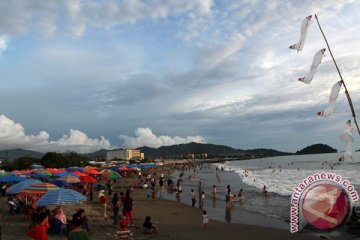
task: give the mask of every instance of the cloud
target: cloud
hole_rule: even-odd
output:
[[[6,35],[0,35],[0,57],[2,54],[7,48],[8,39]]]
[[[72,130],[71,128],[69,135],[65,135],[61,138],[57,140],[50,140],[50,137],[48,133],[44,131],[40,131],[38,135],[26,135],[24,127],[20,124],[15,122],[4,115],[0,115],[0,149],[4,150],[12,148],[23,148],[29,150],[44,152],[54,151],[59,152],[74,151],[80,153],[86,153],[95,151],[103,148],[108,149],[111,147],[110,141],[102,137],[99,139],[94,139],[90,138],[84,133],[78,130]]]
[[[134,148],[145,146],[149,147],[156,148],[163,146],[168,146],[172,145],[190,143],[190,142],[205,143],[205,139],[201,136],[188,136],[184,138],[176,136],[175,137],[167,136],[156,136],[152,131],[150,128],[138,128],[135,132],[136,137],[132,137],[124,135],[119,135],[119,138],[123,140],[124,142],[125,147],[129,147]]]
[[[91,1],[69,0],[62,1],[52,0],[43,1],[35,0],[30,3],[26,1],[18,1],[4,2],[0,3],[0,34],[5,33],[10,35],[22,33],[32,29],[38,29],[42,35],[47,37],[60,28],[65,28],[73,38],[81,38],[89,27],[108,29],[124,24],[133,24],[137,22],[149,19],[153,20],[164,19],[170,16],[176,16],[190,12],[200,16],[205,16],[211,14],[213,4],[213,0],[183,0],[163,1],[159,0],[151,1],[134,0],[118,1],[109,0],[99,1]],[[64,20],[63,24],[59,24],[60,20]]]

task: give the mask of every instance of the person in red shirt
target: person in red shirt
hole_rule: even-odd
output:
[[[41,222],[38,224],[33,228],[28,231],[27,235],[31,238],[35,240],[48,240],[47,236],[46,229],[49,228],[48,219],[48,215],[44,213],[45,214],[41,214],[39,218]]]
[[[100,190],[99,193],[100,202],[101,202],[103,209],[102,208],[103,212],[103,216],[106,221],[108,217],[107,216],[106,207],[107,209],[107,200],[106,196],[104,192],[104,190]]]

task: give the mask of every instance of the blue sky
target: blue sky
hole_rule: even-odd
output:
[[[299,40],[301,21],[310,14],[317,14],[337,60],[356,108],[359,104],[360,91],[359,76],[360,49],[357,37],[360,33],[358,14],[360,5],[355,1],[264,1],[248,0],[242,1],[216,0],[121,0],[88,1],[72,0],[25,1],[0,1],[0,149],[23,148],[40,151],[64,151],[91,152],[102,148],[147,146],[154,147],[190,142],[222,144],[244,149],[264,147],[293,152],[314,143],[327,143],[340,151],[345,148],[339,137],[344,124],[351,116],[343,90],[341,90],[333,117],[329,120],[315,115],[326,107],[332,84],[339,80],[336,70],[327,51],[311,85],[306,85],[296,80],[308,72],[315,52],[326,46],[315,21],[310,27],[303,51],[299,53],[287,48]],[[357,135],[354,130],[355,142],[354,148],[358,150]]]

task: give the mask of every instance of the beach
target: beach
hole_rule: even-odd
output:
[[[225,236],[237,237],[240,239],[319,239],[318,237],[306,234],[291,234],[289,230],[252,225],[225,222],[212,219],[211,216],[207,229],[204,228],[202,222],[202,213],[200,209],[196,207],[192,207],[182,203],[165,199],[156,198],[149,202],[146,198],[146,190],[135,188],[132,197],[134,200],[134,220],[135,226],[130,228],[133,232],[136,239],[210,239],[218,240]],[[108,203],[108,215],[111,217],[106,221],[101,217],[99,200],[95,197],[93,202],[86,202],[82,204],[68,205],[62,207],[68,219],[71,219],[72,214],[79,208],[84,208],[89,221],[91,239],[99,240],[112,239],[114,238],[115,229],[111,218],[112,212]],[[2,217],[0,223],[2,230],[2,240],[29,239],[26,235],[30,223],[30,219],[26,219],[21,215],[10,216],[8,213],[8,208],[5,197],[1,197],[1,209]],[[158,223],[159,234],[151,236],[142,233],[142,225],[146,216],[151,216],[154,222]],[[116,191],[124,191],[127,186],[131,185],[137,178],[122,179]],[[48,240],[66,239],[65,236],[48,235]],[[94,196],[98,196],[95,192]]]

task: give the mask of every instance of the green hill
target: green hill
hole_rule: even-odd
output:
[[[262,149],[264,148],[246,150],[240,149],[236,149],[228,146],[211,144],[205,144],[197,143],[191,142],[193,143],[182,144],[169,146],[165,146],[158,148],[143,147],[137,148],[144,153],[146,158],[152,159],[157,158],[180,158],[182,157],[187,158],[189,154],[201,155],[206,153],[208,157],[237,157],[241,158],[254,156],[259,157],[278,156],[283,155],[290,155],[291,153],[280,152],[272,149]]]
[[[331,153],[336,153],[337,151],[337,150],[325,144],[313,144],[315,145],[308,146],[299,151],[296,152],[297,155],[314,154]]]
[[[42,154],[42,153],[29,150],[19,149],[12,149],[10,150],[4,150],[0,151],[0,159],[2,159],[12,161],[15,159],[22,157],[31,157],[39,159],[45,154]]]

